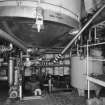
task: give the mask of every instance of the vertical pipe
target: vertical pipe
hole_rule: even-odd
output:
[[[14,58],[12,57],[9,58],[9,63],[8,76],[8,81],[10,86],[13,85],[14,79]]]
[[[49,91],[51,94],[52,88],[51,77],[51,76],[50,74],[48,82],[49,87]]]
[[[97,35],[97,27],[94,28],[95,38],[95,42],[97,42],[97,38],[98,40]]]
[[[17,85],[19,81],[18,82],[18,77],[19,73],[18,75],[18,70],[15,70],[14,74],[15,72],[15,79],[14,77],[15,81],[14,79],[14,85]]]
[[[20,85],[19,88],[19,97],[21,101],[22,99],[22,85]]]
[[[92,31],[90,28],[89,33],[89,41],[93,40],[92,39],[91,33]]]
[[[23,52],[21,50],[20,55],[20,63],[21,67],[19,71],[20,78],[18,79],[20,79],[19,82],[19,97],[21,101],[23,96],[22,93],[22,76],[21,71],[23,70],[22,66],[23,56]]]
[[[89,63],[88,65],[89,61],[88,59],[89,55],[89,51],[88,46],[88,40],[87,43],[87,54],[86,65],[87,69],[86,70],[87,74],[86,72],[87,76],[86,74],[87,78],[89,74],[89,67],[88,69]],[[90,97],[90,85],[89,80],[87,80],[88,90],[88,100]]]

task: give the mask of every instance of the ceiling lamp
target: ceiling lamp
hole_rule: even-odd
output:
[[[34,25],[33,24],[32,28],[37,28],[37,31],[40,32],[41,30],[42,28],[43,30],[44,24],[43,26],[44,21],[43,23],[44,19],[44,15],[43,17],[44,11],[43,9],[40,5],[40,0],[38,2],[38,6],[36,8],[36,21]]]

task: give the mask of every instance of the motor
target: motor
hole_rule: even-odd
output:
[[[12,86],[11,88],[10,86],[9,94],[9,98],[14,99],[18,98],[18,87],[16,86]]]

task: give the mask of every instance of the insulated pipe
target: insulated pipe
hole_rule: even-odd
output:
[[[93,16],[86,24],[78,33],[68,44],[62,51],[61,54],[62,55],[67,51],[74,42],[82,33],[92,22],[102,11],[105,7],[105,3]]]
[[[14,81],[14,58],[12,57],[9,58],[9,63],[8,76],[8,80],[9,86],[12,86]]]
[[[20,48],[26,52],[27,51],[27,47],[25,46],[19,41],[18,40],[7,33],[0,29],[0,37],[1,37],[10,41]]]

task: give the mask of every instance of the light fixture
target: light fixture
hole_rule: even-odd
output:
[[[44,20],[44,15],[43,17],[44,11],[43,9],[40,5],[40,0],[38,2],[38,6],[36,8],[36,20],[35,24],[33,24],[32,28],[37,28],[37,31],[40,32],[41,30],[42,28],[43,30],[44,24],[43,26]]]

